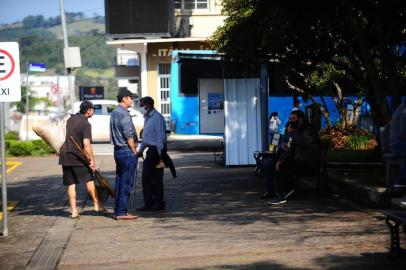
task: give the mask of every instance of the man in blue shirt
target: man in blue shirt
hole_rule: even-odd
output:
[[[162,161],[162,155],[166,155],[167,148],[166,147],[166,130],[165,119],[158,111],[154,109],[154,100],[150,97],[147,96],[140,99],[140,106],[145,118],[144,124],[142,144],[139,150],[139,156],[142,156],[144,150],[147,148],[146,157],[143,163],[142,182],[143,188],[144,206],[136,210],[145,211],[164,210],[166,205],[163,199],[164,194],[163,179],[163,167],[157,165]]]
[[[138,140],[134,126],[130,115],[127,109],[131,107],[134,96],[133,93],[126,89],[120,89],[117,98],[119,105],[114,110],[111,115],[110,122],[110,141],[114,146],[114,157],[116,164],[116,169],[115,190],[116,194],[115,201],[114,217],[116,220],[127,219],[136,219],[137,215],[132,215],[128,213],[128,203],[129,195],[135,183],[134,179],[138,160],[136,147]]]

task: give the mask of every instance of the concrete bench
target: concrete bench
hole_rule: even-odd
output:
[[[389,146],[389,139],[390,125],[386,125],[380,128],[380,140],[381,148],[383,155],[383,159],[385,167],[385,184],[388,188],[393,186],[393,179],[400,175],[400,169],[401,165],[406,163],[406,156],[402,156],[398,154],[391,152]]]
[[[390,250],[389,250],[391,259],[392,258],[397,258],[401,253],[405,253],[405,250],[400,247],[399,227],[402,227],[404,233],[406,234],[406,211],[398,210],[390,210],[383,213],[386,215],[385,222],[389,228],[390,234]]]

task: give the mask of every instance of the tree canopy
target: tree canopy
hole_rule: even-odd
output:
[[[357,1],[341,0],[323,1],[319,0],[307,1],[279,0],[223,0],[223,12],[226,17],[224,25],[217,30],[212,39],[213,48],[224,54],[224,59],[228,67],[242,69],[250,69],[256,64],[258,47],[262,49],[269,65],[269,73],[273,85],[305,95],[315,94],[322,95],[331,94],[331,90],[365,96],[371,107],[376,125],[382,125],[390,121],[391,115],[390,105],[385,97],[391,96],[392,108],[396,108],[400,102],[401,94],[405,95],[406,61],[405,47],[406,43],[406,2],[401,0],[361,0]]]

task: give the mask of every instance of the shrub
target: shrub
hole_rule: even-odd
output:
[[[359,150],[372,150],[377,146],[377,142],[375,136],[371,133],[365,130],[357,128],[347,129],[329,128],[331,129],[325,129],[320,131],[320,139],[329,149],[336,150],[340,149]]]
[[[26,141],[9,140],[7,141],[6,142],[6,148],[8,152],[9,155],[16,156],[44,156],[56,152],[43,141],[42,140]]]
[[[369,149],[370,142],[371,140],[370,136],[364,135],[353,134],[348,136],[345,144],[346,148],[351,149],[360,150],[364,150]]]
[[[42,156],[47,155],[51,153],[55,153],[55,151],[46,143],[42,140],[35,140],[33,141],[32,141],[34,148],[32,154],[33,155],[38,155]]]
[[[33,151],[34,147],[33,143],[30,141],[22,141],[10,140],[9,142],[9,146],[8,151],[10,155],[17,156],[26,156],[31,155],[32,151]]]
[[[11,131],[5,134],[5,140],[18,140],[19,138],[19,133],[15,131]]]

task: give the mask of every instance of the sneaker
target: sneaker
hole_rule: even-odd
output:
[[[268,192],[263,193],[260,197],[262,199],[268,199],[272,198],[272,194]]]
[[[296,191],[293,189],[283,195],[283,199],[286,199],[294,193]]]
[[[275,197],[268,202],[268,204],[275,205],[279,204],[283,204],[287,202],[286,201],[285,199],[278,196],[279,197]]]
[[[406,188],[406,184],[401,184],[395,183],[393,186],[393,187],[398,188]]]

